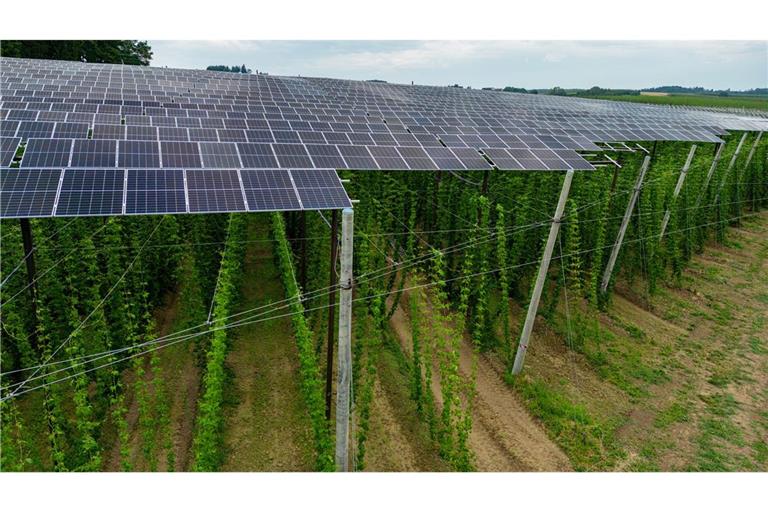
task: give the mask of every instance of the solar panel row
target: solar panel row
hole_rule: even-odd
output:
[[[320,168],[388,170],[477,170],[490,169],[493,164],[500,170],[542,170],[593,169],[592,165],[573,150],[483,148],[490,162],[474,149],[457,147],[348,146],[324,144],[248,143],[113,140],[107,139],[29,139],[20,166],[26,168],[93,167],[98,168],[206,168],[210,169],[259,168]],[[509,157],[513,151],[518,157]]]
[[[481,147],[572,149],[577,150],[598,151],[600,147],[580,135],[528,135],[508,133],[506,129],[500,128],[488,133],[444,134],[423,134],[376,132],[368,133],[345,131],[320,130],[316,131],[256,129],[237,129],[135,125],[107,124],[94,123],[89,125],[94,139],[212,142],[249,142],[327,144],[371,145],[427,147]],[[18,136],[25,140],[31,138],[61,138],[66,131],[62,126],[74,124],[43,121],[3,121],[5,136]],[[82,129],[83,124],[77,124],[80,134],[72,137],[87,136],[88,128]],[[713,142],[717,137],[710,135]]]
[[[0,218],[13,218],[185,213],[246,212],[333,209],[349,207],[351,203],[334,169],[132,169],[97,168],[82,169],[0,168]]]

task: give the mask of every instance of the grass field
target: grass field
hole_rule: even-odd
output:
[[[741,108],[763,110],[768,110],[768,98],[755,96],[735,97],[726,97],[702,95],[681,95],[654,96],[640,95],[598,96],[594,98],[618,101],[671,105],[680,105],[700,107]]]

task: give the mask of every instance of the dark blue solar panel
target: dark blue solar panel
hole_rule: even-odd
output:
[[[117,164],[117,141],[113,140],[97,140],[79,139],[74,141],[71,163],[71,167],[95,167],[100,168],[115,167]]]
[[[0,139],[0,166],[5,167],[10,166],[14,158],[21,140],[21,137],[4,137]]]
[[[56,216],[117,215],[122,213],[125,171],[113,169],[66,169],[55,213]]]
[[[185,192],[183,170],[177,169],[128,169],[128,181],[126,197],[126,214],[182,213],[186,212]]]
[[[245,211],[245,205],[237,171],[229,170],[192,169],[186,171],[188,196],[190,213],[207,213]]]
[[[21,164],[21,167],[39,168],[40,167],[50,167],[59,168],[68,166],[73,142],[72,140],[64,139],[30,139],[25,149]]]
[[[136,141],[130,140],[124,141],[120,140],[118,150],[118,166],[124,168],[156,168],[160,167],[160,162],[159,143],[154,141]]]
[[[161,148],[162,162],[163,167],[170,168],[198,168],[202,167],[200,152],[198,147],[198,143],[169,141],[162,141],[160,144]]]
[[[7,218],[24,218],[44,216],[48,216],[52,214],[61,174],[61,169],[5,169],[0,169],[0,217]]]
[[[301,144],[279,144],[277,143],[272,145],[274,151],[278,160],[279,167],[290,168],[312,168],[314,166],[308,154],[305,146]]]
[[[237,145],[243,166],[249,168],[272,168],[279,167],[271,145],[259,143],[239,143]]]
[[[19,125],[16,135],[24,139],[35,138],[48,138],[52,137],[55,123],[51,122],[31,121],[22,121]]]

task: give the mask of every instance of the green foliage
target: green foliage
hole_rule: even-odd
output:
[[[101,63],[126,64],[149,66],[153,53],[150,46],[146,41],[130,40],[89,40],[85,41],[59,40],[4,40],[0,46],[0,55],[4,57],[13,57],[78,61]]]
[[[212,335],[206,359],[206,366],[203,378],[203,394],[199,401],[197,427],[194,442],[194,452],[195,456],[194,471],[215,471],[219,466],[222,458],[221,433],[223,418],[221,413],[225,375],[224,362],[228,345],[228,331],[221,328],[226,324],[239,293],[239,283],[242,276],[241,270],[244,253],[244,245],[236,242],[244,238],[246,217],[244,215],[230,214],[229,235],[221,260],[221,269],[214,299],[213,314]]]
[[[566,397],[543,382],[525,376],[512,380],[512,385],[520,391],[533,415],[545,424],[558,444],[565,450],[577,471],[610,469],[623,454],[617,442],[613,426],[600,423],[587,412],[585,408],[572,402]]]
[[[333,448],[325,416],[325,406],[323,396],[323,385],[311,333],[304,315],[304,307],[299,299],[300,291],[296,282],[293,267],[292,257],[286,236],[283,218],[280,213],[273,213],[272,218],[272,235],[276,245],[276,257],[283,279],[286,295],[290,300],[290,309],[295,341],[298,347],[301,388],[307,407],[314,434],[316,457],[316,469],[322,471],[334,471]]]
[[[206,70],[211,71],[230,72],[234,73],[249,74],[253,71],[245,67],[244,63],[243,65],[239,66],[235,65],[236,66],[216,65],[211,65],[206,67]]]

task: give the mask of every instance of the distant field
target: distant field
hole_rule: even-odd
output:
[[[683,105],[702,107],[744,108],[751,109],[768,110],[768,98],[755,96],[735,97],[726,97],[699,95],[676,95],[660,96],[638,95],[621,95],[617,96],[597,96],[597,98],[610,100],[660,104]]]

